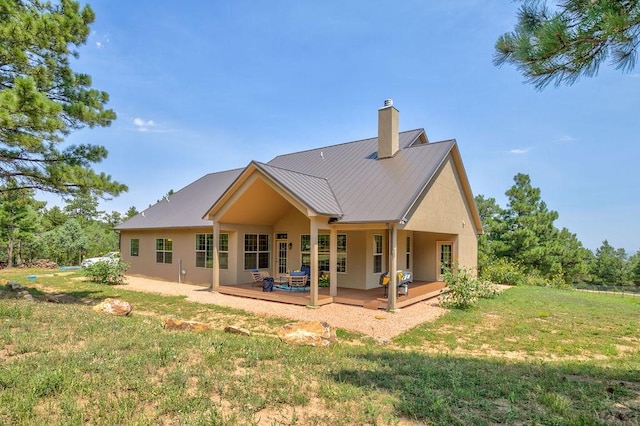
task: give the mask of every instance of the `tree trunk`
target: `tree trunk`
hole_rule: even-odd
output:
[[[11,268],[13,265],[13,259],[14,245],[13,236],[9,235],[7,250],[8,259],[7,260],[7,268]]]

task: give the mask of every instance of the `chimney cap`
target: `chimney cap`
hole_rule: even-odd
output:
[[[384,102],[384,107],[388,107],[393,106],[393,99],[385,99]]]

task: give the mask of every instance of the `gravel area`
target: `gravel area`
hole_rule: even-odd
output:
[[[334,327],[363,333],[381,341],[386,341],[424,322],[433,321],[448,310],[439,307],[437,298],[421,302],[401,309],[397,312],[392,313],[381,310],[372,310],[354,306],[343,305],[334,303],[313,309],[307,307],[220,294],[208,291],[202,287],[186,284],[180,284],[127,275],[125,289],[130,290],[172,295],[185,295],[189,301],[200,303],[207,303],[230,307],[268,316],[281,317],[294,320],[312,321],[317,320],[324,321]]]

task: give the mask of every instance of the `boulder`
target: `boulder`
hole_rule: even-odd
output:
[[[246,336],[250,336],[251,335],[250,331],[244,328],[242,328],[236,325],[233,325],[225,327],[224,331],[228,333],[237,334]]]
[[[295,345],[304,346],[327,346],[337,341],[335,329],[325,322],[315,321],[311,322],[303,322],[291,323],[284,325],[282,329],[278,331],[278,336],[283,342]]]
[[[10,281],[8,281],[6,285],[9,288],[14,291],[21,291],[25,289],[25,287],[20,284],[16,282]]]
[[[133,310],[133,306],[129,303],[125,301],[118,299],[107,298],[104,301],[93,307],[93,311],[106,313],[112,315],[121,316],[125,316],[130,314]]]
[[[211,325],[210,324],[194,321],[186,321],[177,319],[171,316],[162,316],[162,322],[164,329],[169,330],[186,330],[198,332],[207,331],[211,329]]]

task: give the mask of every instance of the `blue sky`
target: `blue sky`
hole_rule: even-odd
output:
[[[527,173],[549,207],[559,213],[558,227],[567,227],[589,248],[596,249],[606,238],[613,246],[634,254],[640,247],[639,147],[637,121],[640,99],[640,68],[625,74],[603,65],[597,78],[582,79],[574,85],[535,91],[512,66],[497,68],[492,63],[495,39],[513,28],[518,2],[457,0],[443,2],[355,0],[345,1],[197,1],[180,4],[163,0],[107,1],[90,3],[97,16],[88,41],[73,68],[92,75],[94,87],[108,92],[118,118],[109,128],[87,129],[71,134],[68,142],[100,144],[109,149],[109,158],[95,167],[129,186],[129,192],[100,205],[104,210],[125,212],[131,205],[142,211],[172,189],[180,189],[206,173],[246,166],[252,159],[265,162],[279,154],[377,136],[377,109],[390,97],[400,112],[400,130],[425,128],[430,141],[456,138],[474,193],[494,198],[505,207],[505,193],[517,173]]]

